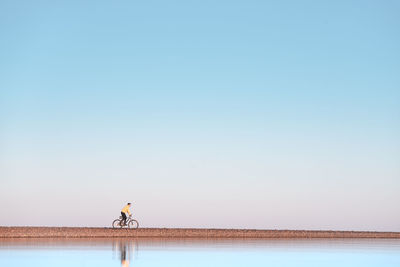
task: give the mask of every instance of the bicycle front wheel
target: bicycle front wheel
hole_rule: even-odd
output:
[[[135,229],[139,227],[139,225],[138,221],[134,220],[131,220],[128,224],[128,228],[132,228]]]
[[[117,219],[112,222],[112,227],[115,228],[122,228],[121,223],[120,225],[121,221],[122,220]]]

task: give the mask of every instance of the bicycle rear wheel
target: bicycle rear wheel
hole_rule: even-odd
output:
[[[112,222],[112,227],[115,228],[120,228],[124,227],[120,225],[121,221],[120,219],[117,219]]]
[[[131,220],[130,222],[129,220],[128,227],[129,228],[137,229],[139,226],[139,225],[138,221],[134,220]]]

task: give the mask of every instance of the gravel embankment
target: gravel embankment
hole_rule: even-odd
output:
[[[138,238],[136,237],[157,238],[396,238],[400,239],[400,232],[372,232],[350,231],[312,231],[290,230],[261,230],[227,229],[200,229],[178,228],[150,228],[128,229],[96,228],[72,227],[0,227],[0,238],[104,238],[127,237]]]

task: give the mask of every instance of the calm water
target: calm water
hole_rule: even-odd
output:
[[[224,267],[245,266],[372,266],[400,266],[400,240],[193,240],[115,239],[0,239],[0,266],[42,266],[132,266],[136,267],[155,266],[186,266],[220,266]]]

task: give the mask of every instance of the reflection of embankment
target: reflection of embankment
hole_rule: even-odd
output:
[[[26,238],[45,237],[54,238],[58,237],[103,238],[107,238],[130,237],[135,238],[139,237],[154,238],[400,238],[400,232],[374,232],[352,231],[311,231],[289,230],[263,230],[229,229],[205,229],[173,228],[150,228],[128,229],[96,228],[70,227],[0,227],[0,238]]]

